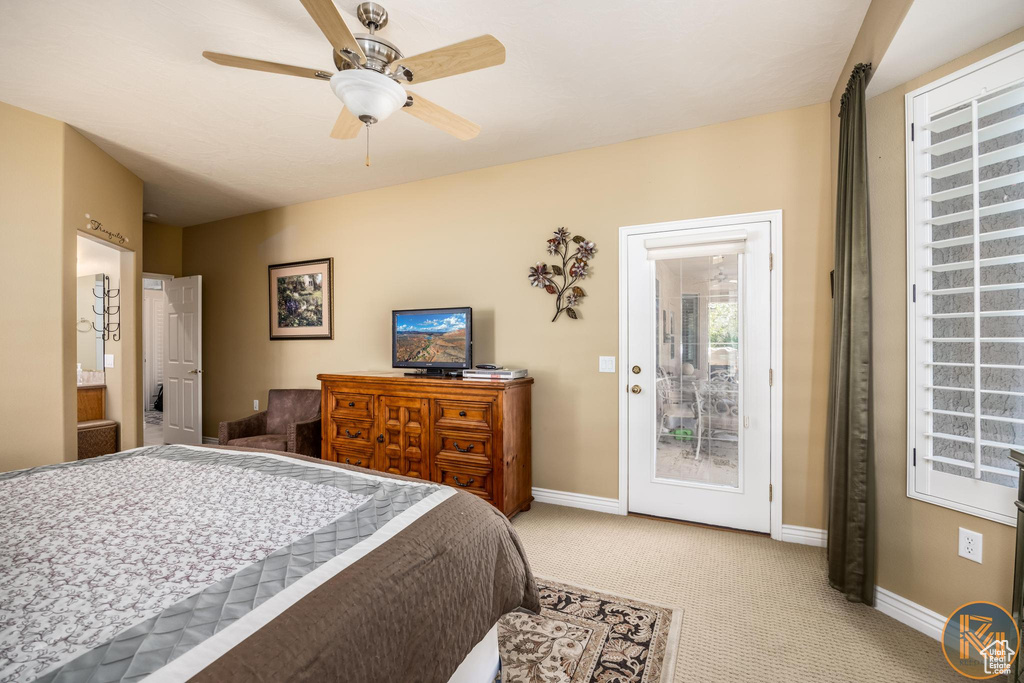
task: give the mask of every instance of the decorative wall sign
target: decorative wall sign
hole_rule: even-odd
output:
[[[270,339],[333,339],[333,258],[322,259],[271,265],[268,267]]]
[[[555,304],[556,312],[551,322],[555,322],[564,310],[570,319],[578,319],[578,307],[587,293],[575,283],[590,276],[590,262],[596,252],[596,245],[580,235],[572,236],[569,231],[562,227],[553,232],[554,237],[546,241],[548,254],[561,259],[561,265],[554,264],[550,266],[542,262],[538,262],[529,269],[529,280],[532,286],[544,289],[548,293],[556,297]],[[561,278],[561,282],[556,282],[555,278]]]
[[[120,232],[113,232],[105,228],[102,223],[94,219],[91,219],[90,214],[85,214],[85,217],[88,221],[84,229],[102,234],[109,240],[117,243],[123,245],[129,242],[128,238]]]

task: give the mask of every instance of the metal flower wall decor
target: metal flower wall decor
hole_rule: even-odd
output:
[[[572,236],[569,231],[562,227],[554,231],[554,237],[547,241],[547,250],[550,255],[561,259],[561,265],[554,264],[549,267],[546,263],[538,262],[529,269],[529,281],[532,286],[544,289],[548,293],[556,297],[555,306],[556,312],[551,322],[556,321],[563,311],[573,320],[578,319],[577,309],[586,295],[585,291],[576,283],[587,278],[590,274],[590,262],[596,252],[596,245],[580,235]],[[554,278],[561,278],[560,284]]]

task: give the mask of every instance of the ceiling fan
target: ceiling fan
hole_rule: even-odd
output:
[[[402,84],[415,84],[502,64],[505,60],[505,49],[502,43],[488,34],[406,58],[393,43],[375,34],[388,23],[387,10],[376,2],[363,2],[357,6],[356,16],[369,33],[355,35],[349,30],[332,0],[299,0],[332,45],[336,73],[207,51],[203,52],[204,58],[221,65],[328,81],[344,107],[330,135],[338,139],[354,139],[361,129],[382,121],[400,108],[412,115],[462,140],[472,139],[481,131],[478,125],[403,88]]]

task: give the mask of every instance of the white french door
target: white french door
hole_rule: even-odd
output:
[[[167,337],[167,346],[164,356],[164,443],[200,444],[202,440],[202,385],[201,304],[202,296],[201,275],[173,279],[166,283],[166,311],[165,326]]]
[[[627,347],[625,355],[627,377],[628,511],[722,526],[766,532],[770,531],[771,434],[771,222],[760,221],[747,223],[726,223],[686,229],[630,234],[625,238]]]

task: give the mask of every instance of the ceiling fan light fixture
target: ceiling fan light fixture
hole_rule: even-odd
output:
[[[369,125],[384,120],[397,110],[406,104],[407,95],[404,89],[397,83],[381,73],[368,69],[348,69],[334,74],[330,80],[331,88],[347,109],[361,121]]]

